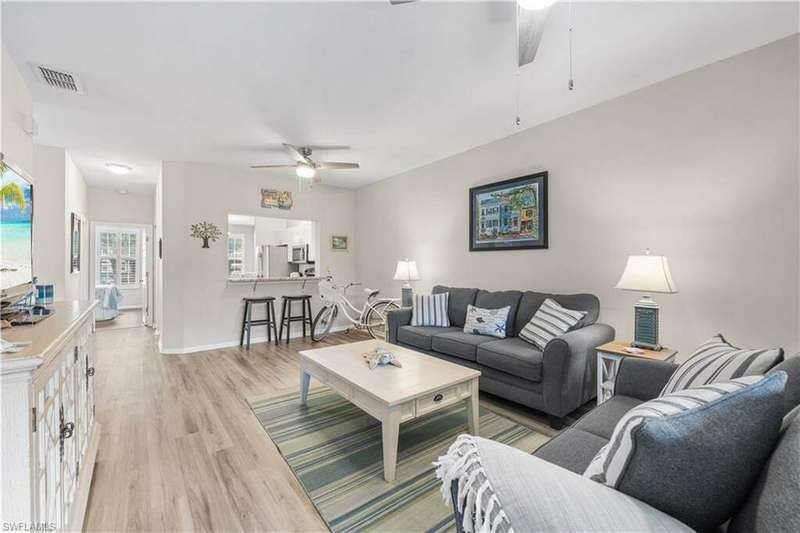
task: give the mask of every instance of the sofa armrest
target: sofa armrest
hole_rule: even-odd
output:
[[[660,393],[678,366],[676,363],[630,357],[625,357],[621,362],[614,383],[614,394],[627,396],[647,401],[658,397]]]
[[[543,353],[543,387],[545,410],[550,415],[561,417],[571,412],[596,395],[596,367],[595,360],[597,347],[614,339],[615,331],[610,325],[596,323],[589,326],[572,331],[552,340],[547,344]]]
[[[390,343],[397,344],[397,332],[400,327],[410,324],[412,316],[412,308],[402,308],[397,310],[392,310],[387,313],[387,341]]]

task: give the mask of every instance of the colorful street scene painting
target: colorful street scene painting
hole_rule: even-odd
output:
[[[471,189],[471,250],[491,249],[493,250],[515,248],[546,248],[546,172],[534,175]]]
[[[529,239],[538,240],[540,231],[538,217],[536,217],[538,192],[538,183],[533,183],[496,192],[478,194],[479,214],[478,226],[479,230],[477,242],[482,243],[507,240]]]

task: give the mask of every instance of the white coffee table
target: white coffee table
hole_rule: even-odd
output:
[[[480,372],[402,347],[373,340],[316,349],[301,351],[301,404],[306,405],[310,380],[312,376],[334,390],[364,411],[382,422],[384,477],[387,482],[395,479],[399,430],[400,424],[461,401],[468,401],[468,431],[477,436],[479,429],[479,380]],[[379,366],[371,371],[362,356],[379,345],[384,345],[399,358],[403,368],[392,366]]]

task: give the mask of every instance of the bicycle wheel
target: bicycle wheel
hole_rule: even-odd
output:
[[[384,301],[374,304],[365,317],[366,328],[373,338],[379,340],[385,340],[387,328],[387,313],[392,310],[396,310],[401,308],[395,303],[390,301]]]
[[[319,311],[312,324],[311,335],[312,340],[315,342],[323,340],[328,335],[338,313],[338,308],[334,305],[329,305],[324,307]]]

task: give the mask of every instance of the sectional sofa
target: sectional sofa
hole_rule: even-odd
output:
[[[630,409],[657,397],[677,367],[672,363],[626,357],[621,363],[615,382],[614,396],[534,452],[529,460],[517,465],[510,477],[518,476],[526,498],[533,503],[522,512],[531,521],[512,524],[517,531],[690,531],[689,527],[680,521],[686,509],[669,505],[670,492],[663,488],[661,510],[616,490],[581,476],[597,453],[610,439],[617,423]],[[728,497],[740,503],[726,530],[731,533],[787,533],[800,531],[800,399],[800,353],[773,367],[768,373],[785,372],[788,377],[784,391],[784,421],[780,437],[755,484],[743,493],[729,492]],[[705,513],[712,513],[718,501],[701,502],[705,487],[716,482],[714,469],[698,472],[694,480],[682,480],[687,484],[682,490],[697,493],[696,500]],[[703,432],[719,445],[719,453],[734,453],[737,461],[744,461],[739,447],[737,452],[727,452],[726,428],[708,424]],[[671,456],[662,459],[660,472],[653,475],[652,486],[657,488],[670,473],[670,464],[682,458]],[[518,451],[498,444],[500,459],[495,464],[508,464]],[[463,518],[454,499],[457,530],[463,533]],[[451,495],[458,495],[458,482],[453,481]],[[692,453],[688,442],[684,449]],[[737,445],[730,442],[733,451]]]
[[[459,288],[435,286],[431,293],[449,293],[448,317],[451,324],[450,328],[410,326],[412,311],[409,307],[388,313],[387,340],[452,362],[481,370],[480,388],[484,391],[546,413],[553,428],[561,429],[565,416],[596,396],[596,347],[614,339],[614,329],[608,325],[597,323],[599,312],[599,299],[591,294],[563,295],[514,290],[493,292],[474,288]],[[586,315],[571,331],[549,342],[543,351],[518,337],[518,333],[528,322],[547,297],[570,309],[585,311]],[[506,330],[510,336],[504,339],[462,332],[469,304],[479,307],[493,309],[510,306]]]

